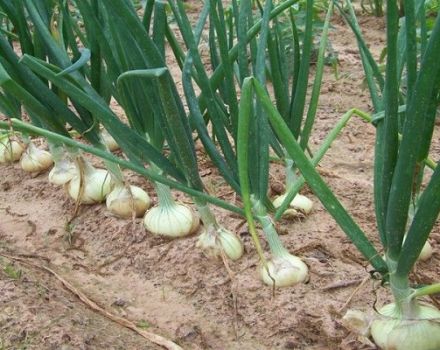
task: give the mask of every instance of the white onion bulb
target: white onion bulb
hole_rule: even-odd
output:
[[[102,129],[100,133],[101,139],[102,141],[111,152],[112,150],[112,152],[120,148],[119,147],[119,146],[111,135],[106,129]]]
[[[376,344],[383,350],[436,350],[440,349],[440,324],[438,323],[440,319],[440,311],[433,307],[425,305],[416,305],[416,311],[411,319],[403,319],[395,304],[388,304],[378,311],[382,317],[373,321],[371,327],[371,333]]]
[[[433,253],[433,249],[429,241],[426,241],[419,256],[419,260],[425,261],[430,259]]]
[[[76,202],[78,199],[81,204],[92,204],[102,202],[111,190],[112,186],[112,180],[108,170],[94,168],[91,164],[84,160],[83,182],[83,190],[81,198],[78,198],[80,194],[81,175],[79,170],[68,184],[67,182],[66,188],[69,194]]]
[[[300,194],[297,194],[294,198],[289,205],[291,209],[292,208],[299,211],[304,213],[305,214],[309,214],[312,210],[313,206],[313,202],[308,198],[307,197]],[[283,202],[287,195],[288,194],[284,194],[274,199],[273,204],[275,208],[279,208]]]
[[[243,245],[240,239],[237,235],[230,231],[229,231],[222,227],[216,229],[211,225],[200,235],[196,244],[197,247],[201,248],[205,255],[209,257],[220,257],[223,251],[228,258],[232,260],[237,260],[243,255],[244,249]]]
[[[30,141],[26,150],[23,154],[20,160],[20,164],[23,170],[27,172],[40,172],[45,170],[49,168],[53,164],[53,160],[51,154],[44,150],[38,148]]]
[[[18,161],[20,158],[25,149],[24,145],[20,142],[14,139],[9,139],[8,138],[0,140],[0,163],[4,163],[9,162]]]
[[[73,178],[77,175],[78,169],[72,161],[71,162],[68,158],[64,158],[56,163],[49,173],[49,182],[56,185],[63,185],[69,182]]]
[[[427,239],[422,249],[418,258],[418,260],[425,261],[429,260],[431,257],[433,253],[433,249],[431,245]],[[406,239],[406,235],[405,234],[402,244],[404,243]]]
[[[146,214],[143,222],[146,229],[154,235],[162,235],[174,238],[186,236],[195,232],[199,226],[200,219],[193,211],[193,210],[185,205],[177,203],[173,203],[172,205],[166,205],[156,206],[149,210]]]
[[[271,276],[275,281],[275,287],[282,287],[289,286],[306,281],[308,277],[308,269],[306,264],[299,258],[290,254],[283,254],[283,255],[274,257],[272,260],[267,261],[267,267]],[[266,268],[262,264],[260,267],[260,275],[265,284],[272,286],[274,281],[270,278]]]
[[[130,185],[130,191],[126,186],[122,185],[117,185],[108,195],[106,199],[106,205],[108,210],[115,215],[122,218],[131,218],[134,210],[136,217],[140,217],[144,215],[145,211],[151,206],[151,200],[147,193],[144,190],[137,186]]]

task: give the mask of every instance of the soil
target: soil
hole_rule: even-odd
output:
[[[195,246],[197,236],[172,241],[153,236],[144,230],[140,218],[133,223],[112,217],[102,205],[82,206],[77,217],[70,222],[75,206],[62,189],[49,184],[46,173],[33,177],[23,172],[17,163],[0,168],[0,349],[160,349],[156,345],[87,307],[76,295],[65,289],[59,279],[34,265],[48,266],[109,312],[130,320],[141,328],[168,338],[186,349],[375,349],[374,344],[344,328],[341,319],[347,309],[355,308],[373,315],[375,305],[381,305],[390,300],[389,291],[375,278],[371,268],[309,190],[305,187],[301,192],[311,197],[315,203],[314,211],[306,218],[281,221],[278,226],[284,244],[289,251],[301,257],[309,266],[310,278],[307,283],[273,291],[262,283],[256,273],[258,258],[243,220],[235,215],[215,208],[222,224],[240,235],[244,241],[246,254],[241,260],[228,264],[233,273],[232,279],[222,261],[207,259]],[[353,117],[318,167],[321,174],[379,250],[372,199],[372,167],[375,130],[373,126]],[[338,76],[327,66],[312,144],[317,147],[341,115],[352,107],[371,112],[368,93],[363,87],[363,72],[353,35],[341,19],[334,16],[331,44],[339,57]],[[232,202],[237,200],[212,167],[206,155],[199,151],[199,161],[206,187],[213,193]],[[440,275],[439,250],[440,234],[437,227],[430,237],[435,253],[428,263],[418,263],[415,275],[420,283],[430,283]],[[362,16],[360,20],[367,40],[378,57],[384,45],[384,23],[382,19]],[[272,172],[273,192],[279,191],[283,178],[283,168],[274,165]],[[144,178],[129,173],[130,182],[152,191],[152,187]],[[176,193],[176,197],[189,202],[183,195]],[[433,155],[439,154],[437,144]]]

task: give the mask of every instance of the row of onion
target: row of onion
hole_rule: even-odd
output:
[[[0,63],[0,80],[6,96],[14,96],[27,110],[35,128],[15,120],[21,116],[12,107],[0,106],[9,112],[13,126],[43,134],[45,128],[51,130],[49,147],[56,164],[50,179],[65,186],[70,196],[80,203],[89,204],[106,200],[110,211],[121,217],[143,216],[144,227],[150,232],[171,237],[181,237],[196,232],[200,221],[204,226],[196,244],[209,256],[226,256],[234,261],[244,253],[243,244],[237,236],[218,223],[208,203],[213,203],[246,216],[251,234],[261,261],[260,275],[265,284],[282,287],[308,281],[308,266],[285,248],[276,230],[276,220],[287,214],[310,213],[313,204],[298,192],[306,181],[313,192],[360,251],[391,287],[395,301],[379,311],[384,317],[372,322],[371,331],[376,343],[385,349],[410,349],[431,350],[440,348],[439,338],[432,334],[438,327],[429,320],[438,316],[436,308],[421,306],[416,298],[439,291],[440,285],[411,288],[408,275],[418,257],[430,256],[427,239],[440,209],[440,201],[434,195],[440,187],[440,170],[436,168],[425,191],[422,185],[424,167],[432,134],[440,75],[438,64],[432,60],[440,54],[440,18],[436,19],[429,41],[426,23],[420,52],[421,62],[417,65],[415,5],[413,0],[405,0],[405,12],[411,15],[399,31],[395,1],[387,1],[388,52],[385,78],[363,40],[350,3],[339,11],[356,34],[376,115],[371,118],[356,110],[349,111],[331,131],[315,155],[307,155],[318,103],[333,5],[329,6],[322,29],[315,77],[306,111],[315,20],[312,0],[306,0],[304,36],[299,34],[292,0],[275,5],[269,0],[254,13],[251,1],[233,2],[227,12],[220,0],[205,2],[195,25],[191,25],[182,2],[170,0],[167,7],[161,1],[147,1],[142,20],[129,0],[117,0],[92,4],[85,0],[76,0],[82,23],[69,17],[70,9],[63,3],[63,28],[52,28],[43,18],[57,18],[59,13],[48,7],[45,15],[33,0],[22,1],[14,12],[1,0],[3,9],[25,34],[19,38],[23,55],[19,58],[8,45],[5,33],[0,34],[0,49],[8,64]],[[375,202],[378,231],[385,251],[384,259],[314,168],[345,125],[355,113],[377,126],[375,178]],[[157,194],[158,205],[145,212],[151,203],[143,189],[127,184],[120,168],[101,151],[110,149],[96,132],[99,124],[114,138],[128,160],[124,166],[144,174],[147,168]],[[205,152],[226,182],[242,200],[244,210],[206,193],[199,170],[193,135],[199,137]],[[90,152],[103,155],[107,170],[95,168],[76,151],[64,150],[62,145],[71,142],[65,125],[69,125],[91,143]],[[271,156],[284,163],[286,171],[286,192],[272,202],[268,197],[269,173]],[[185,104],[165,61],[168,46],[180,68]],[[197,214],[191,208],[175,201],[169,183],[191,195]],[[210,60],[208,69],[199,51],[203,29],[209,26]],[[258,222],[269,246],[271,258],[265,259],[255,227]],[[110,107],[111,97],[124,109],[129,124],[122,122]],[[172,11],[183,45],[177,39],[167,20],[167,9]],[[401,76],[406,63],[408,94],[401,94]],[[12,151],[17,144],[8,141],[10,152],[0,151],[0,159],[13,160]],[[43,45],[49,54],[43,59],[34,54],[35,45]],[[294,68],[288,65],[286,41],[292,44]],[[26,154],[46,154],[29,143]],[[269,97],[267,85],[270,78],[275,98]],[[65,96],[72,102],[74,114],[66,103]],[[418,106],[418,100],[429,101],[425,106]],[[289,31],[284,30],[281,18],[288,24]],[[34,33],[38,33],[38,42],[32,42]],[[400,110],[402,101],[406,101],[405,110]],[[411,340],[402,346],[402,337]],[[418,15],[424,6],[417,4]],[[424,343],[417,343],[416,338],[424,338]],[[75,56],[74,64],[69,49]],[[11,124],[0,123],[5,128]]]

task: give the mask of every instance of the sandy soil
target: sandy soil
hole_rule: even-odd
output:
[[[389,292],[368,274],[372,270],[308,189],[302,191],[310,195],[317,205],[309,218],[293,221],[284,220],[278,224],[285,247],[306,261],[310,269],[310,281],[305,284],[272,292],[271,288],[263,285],[256,273],[257,257],[242,219],[223,211],[216,210],[223,224],[231,230],[236,230],[245,242],[246,255],[239,262],[229,264],[235,276],[231,279],[221,261],[208,260],[195,246],[196,236],[173,241],[155,237],[143,230],[140,219],[134,223],[113,218],[102,205],[83,206],[78,216],[68,226],[75,205],[62,190],[48,183],[46,173],[33,177],[21,171],[18,165],[0,166],[0,254],[19,257],[38,265],[48,265],[90,298],[109,311],[132,321],[140,327],[169,338],[187,349],[374,349],[372,345],[359,339],[342,326],[341,317],[349,307],[372,313],[375,302],[379,305],[389,300]],[[0,349],[154,349],[159,348],[135,333],[92,311],[53,276],[33,266],[0,256]],[[374,141],[374,128],[354,118],[333,145],[319,167],[319,171],[370,238],[378,244],[372,206],[372,153]],[[335,17],[331,41],[340,61],[338,78],[327,68],[315,131],[312,142],[317,146],[340,116],[353,106],[370,111],[368,92],[362,89],[363,74],[353,36],[341,20]],[[228,201],[236,200],[212,168],[206,156],[200,152],[199,159],[207,188]],[[363,28],[367,28],[366,38],[378,54],[383,46],[384,25],[382,20],[374,18],[361,18]],[[418,264],[416,276],[422,283],[430,283],[440,274],[439,254],[435,253],[430,262]],[[141,177],[131,174],[131,182],[151,190],[151,186]],[[273,167],[272,183],[283,181],[282,168]],[[437,228],[430,238],[436,252],[440,241],[440,234]]]

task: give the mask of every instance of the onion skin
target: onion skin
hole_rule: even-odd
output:
[[[293,209],[301,212],[305,214],[310,214],[313,208],[313,202],[308,198],[307,197],[300,194],[297,194],[290,203],[289,207]],[[274,199],[273,204],[275,208],[279,208],[283,202],[287,195],[288,194],[284,194]]]
[[[24,171],[32,173],[41,172],[47,170],[53,164],[53,160],[51,154],[44,150],[37,148],[33,143],[29,143],[28,147],[21,157],[20,162],[21,167]]]
[[[295,284],[307,281],[308,277],[308,269],[306,264],[299,258],[290,254],[282,254],[284,255],[275,257],[271,260],[267,261],[267,268],[271,274],[269,275],[266,269],[262,264],[260,267],[260,275],[264,283],[270,286],[272,286],[274,282],[270,277],[270,275],[275,281],[275,287],[284,287],[291,286]]]
[[[21,156],[23,153],[25,149],[24,145],[20,142],[14,139],[8,139],[4,140],[0,140],[0,163],[14,162],[20,160]]]
[[[78,199],[81,204],[93,204],[103,202],[112,188],[112,180],[108,171],[103,169],[96,169],[89,164],[85,162],[83,184],[83,192],[81,198],[79,198],[80,190],[81,176],[79,171],[72,179],[71,181],[66,184],[66,188],[69,194],[76,202]]]
[[[395,304],[388,304],[379,311],[380,317],[373,321],[371,327],[371,334],[376,344],[383,350],[436,350],[440,349],[440,324],[438,323],[440,319],[440,311],[433,307],[425,305],[416,305],[416,312],[411,319],[403,319],[397,309]]]
[[[199,218],[192,209],[185,205],[178,203],[173,203],[172,205],[166,206],[158,206],[154,207],[147,212],[143,220],[144,226],[148,231],[155,235],[161,235],[173,238],[183,237],[193,233],[198,229],[200,222]]]
[[[429,241],[426,241],[419,256],[419,260],[424,261],[426,261],[430,259],[433,253],[433,249]]]
[[[212,226],[210,226],[200,235],[196,245],[198,248],[202,249],[203,253],[208,257],[216,258],[221,257],[223,251],[226,256],[230,259],[234,261],[240,259],[244,252],[243,244],[237,235],[230,231],[229,231],[222,227],[216,229]]]
[[[422,261],[426,261],[430,259],[433,253],[433,249],[429,241],[427,240],[424,245],[422,249],[418,258],[418,260]],[[405,235],[403,240],[403,244],[404,243],[406,239],[406,235]]]
[[[109,132],[105,129],[103,129],[100,133],[101,139],[102,141],[111,152],[115,151],[119,149],[119,146]]]
[[[146,211],[151,205],[151,200],[147,193],[144,190],[137,186],[130,185],[130,192],[126,186],[120,185],[122,186],[116,186],[108,195],[106,199],[106,205],[108,210],[113,214],[119,217],[124,218],[131,218],[133,214],[133,209],[134,209],[136,217],[140,217],[144,215]]]
[[[78,170],[74,163],[67,159],[62,159],[56,163],[49,173],[49,182],[56,185],[64,185],[77,175]]]

